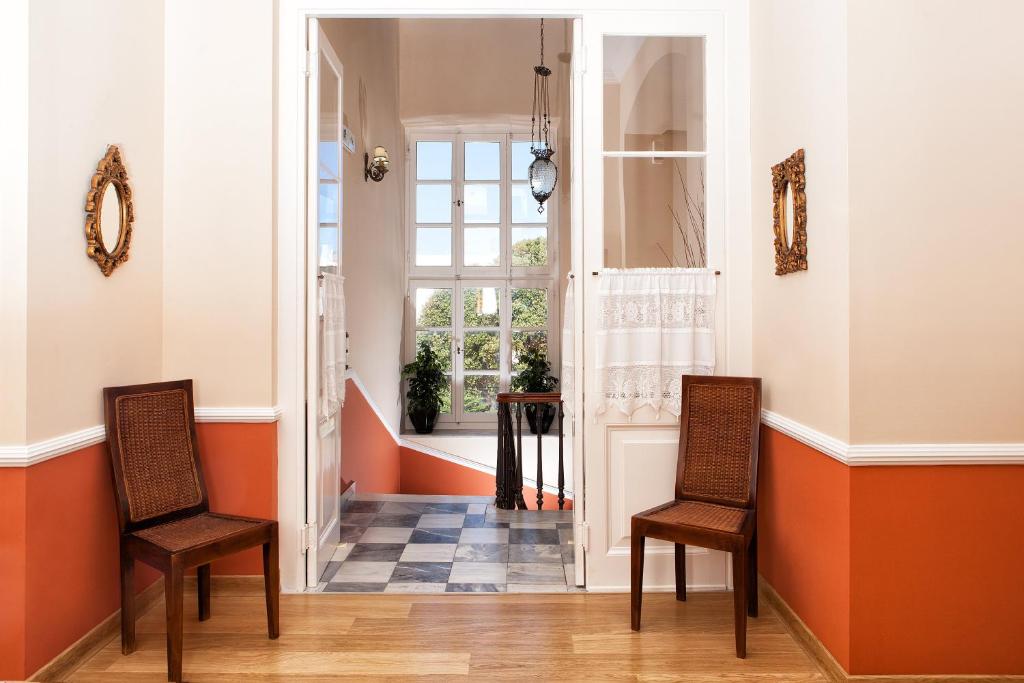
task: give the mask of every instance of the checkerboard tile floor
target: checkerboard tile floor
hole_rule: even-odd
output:
[[[461,592],[563,592],[575,589],[571,511],[506,511],[495,508],[486,498],[425,496],[370,496],[352,501],[341,516],[341,541],[317,588],[325,592],[378,592],[419,593]]]

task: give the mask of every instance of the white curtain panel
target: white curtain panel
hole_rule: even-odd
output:
[[[344,276],[324,272],[320,278],[320,301],[322,317],[322,327],[321,360],[320,365],[320,416],[325,419],[330,418],[343,406],[345,398],[345,355],[346,354]]]
[[[567,283],[563,309],[563,320],[561,338],[561,372],[560,385],[565,416],[572,416],[574,407],[573,399],[575,380],[574,353],[574,280],[571,274],[567,278]]]
[[[643,406],[650,406],[657,414],[665,410],[678,418],[681,411],[681,375],[686,374],[713,375],[715,367],[715,313],[716,279],[711,269],[604,269],[600,275],[597,345],[597,366],[600,384],[598,415],[613,407],[630,417]]]

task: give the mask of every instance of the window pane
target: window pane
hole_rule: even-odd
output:
[[[463,408],[466,413],[481,413],[496,412],[497,406],[496,398],[499,390],[499,377],[495,375],[467,375],[464,379],[464,387]]]
[[[528,348],[534,348],[538,349],[547,355],[547,332],[529,332],[517,331],[512,333],[512,353],[513,371],[523,370],[523,366],[519,359],[523,352]]]
[[[604,40],[604,145],[606,150],[704,150],[704,39],[700,37],[666,37],[606,36]]]
[[[494,142],[465,142],[465,163],[464,174],[466,180],[500,180],[500,143]]]
[[[548,305],[547,290],[543,288],[513,288],[511,292],[512,318],[512,328],[547,327],[548,319]]]
[[[451,186],[446,184],[437,184],[425,185],[421,184],[416,186],[416,223],[450,223],[452,202],[451,191]]]
[[[496,184],[465,184],[464,189],[464,222],[469,223],[498,223],[500,219],[500,186]]]
[[[328,142],[321,141],[318,145],[318,149],[319,175],[320,179],[336,179],[340,177],[340,170],[339,166],[340,160],[338,143],[332,141]],[[324,132],[322,129],[321,133],[323,136]]]
[[[336,227],[327,227],[321,226],[319,229],[319,235],[318,264],[320,268],[334,267],[336,272],[336,268],[340,265],[339,258],[339,229]]]
[[[472,332],[466,334],[463,351],[464,355],[463,366],[465,370],[499,370],[499,332]]]
[[[500,262],[500,228],[465,228],[464,233],[464,266],[498,266]]]
[[[452,142],[424,142],[417,142],[417,180],[452,180]]]
[[[320,182],[319,187],[319,207],[318,220],[322,223],[335,223],[339,222],[339,185],[335,182]]]
[[[500,323],[499,300],[499,289],[495,287],[468,287],[463,290],[464,323],[466,327],[498,327]]]
[[[416,307],[416,326],[420,328],[429,327],[452,328],[452,288],[417,288],[415,297]]]
[[[539,204],[532,194],[528,184],[522,183],[518,183],[511,185],[512,223],[532,223],[543,224],[547,222],[547,211],[538,212]]]
[[[513,227],[511,231],[512,243],[512,266],[544,266],[548,264],[547,247],[547,227]]]
[[[704,216],[704,159],[694,158],[658,159],[655,164],[649,159],[606,158],[605,162],[604,235],[605,266],[617,268],[661,267],[706,267],[706,246]]]
[[[452,265],[451,228],[416,228],[416,266],[423,266],[446,267]]]
[[[512,180],[528,180],[528,168],[535,158],[531,152],[531,142],[512,142],[511,147],[511,176]]]
[[[446,372],[450,373],[452,368],[452,334],[447,332],[417,331],[416,336],[416,349],[418,350],[422,341],[426,340],[432,351],[439,356],[440,361]]]
[[[452,388],[451,390],[452,380],[450,376],[446,380],[445,386],[441,389],[440,394],[441,403],[440,412],[442,414],[452,414]]]

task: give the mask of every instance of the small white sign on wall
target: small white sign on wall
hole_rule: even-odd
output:
[[[355,153],[357,146],[354,136],[348,127],[344,125],[343,130],[343,140],[342,140],[344,148],[350,153]]]

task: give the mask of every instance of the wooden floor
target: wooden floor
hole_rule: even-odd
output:
[[[726,593],[691,593],[688,603],[677,603],[672,594],[645,594],[642,632],[630,631],[628,594],[485,594],[397,595],[319,594],[283,595],[281,599],[281,637],[274,642],[266,638],[263,598],[248,587],[215,587],[210,621],[197,622],[195,593],[186,593],[184,670],[187,681],[315,681],[354,680],[521,681],[525,679],[576,681],[826,681],[769,608],[762,603],[761,617],[749,621],[747,660],[734,658],[732,596]],[[122,656],[118,637],[107,643],[69,677],[75,681],[165,681],[166,668],[163,601],[159,600],[138,620],[138,650],[130,656]]]

